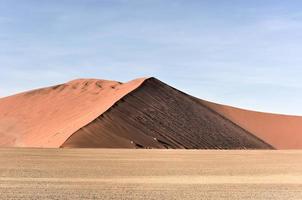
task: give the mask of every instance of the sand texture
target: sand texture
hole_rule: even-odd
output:
[[[302,200],[302,151],[273,151],[267,150],[261,151],[237,150],[233,151],[225,150],[153,150],[113,149],[41,149],[11,148],[9,149],[0,149],[0,199],[28,200],[35,199],[100,199],[104,200],[115,199],[139,199],[144,200],[155,199],[180,200],[184,199],[193,200],[242,200]]]

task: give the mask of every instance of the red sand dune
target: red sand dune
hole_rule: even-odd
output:
[[[31,91],[0,99],[0,146],[4,147],[79,147],[124,148],[156,148],[221,149],[260,149],[281,148],[302,148],[302,134],[298,134],[302,129],[302,117],[287,116],[253,112],[216,104],[197,99],[181,92],[165,84],[154,78],[138,79],[125,83],[110,81],[90,79],[80,79],[56,86]]]

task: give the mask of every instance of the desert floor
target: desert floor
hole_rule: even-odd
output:
[[[110,149],[31,149],[14,148],[10,149],[0,149],[0,199],[145,199],[211,199],[215,200],[224,199],[275,199],[302,199],[302,151],[252,151],[192,150],[132,150]]]

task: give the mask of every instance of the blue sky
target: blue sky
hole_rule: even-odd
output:
[[[4,96],[25,90],[56,84],[78,78],[95,78],[125,81],[139,77],[154,76],[175,87],[200,98],[231,105],[262,111],[302,115],[302,9],[302,1],[264,0],[255,1],[237,0],[211,0],[207,1],[197,0],[80,0],[0,0],[0,96]]]

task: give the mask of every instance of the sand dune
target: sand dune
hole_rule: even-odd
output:
[[[302,129],[302,118],[253,112],[215,104],[194,98],[171,87],[154,78],[143,78],[124,83],[113,81],[90,79],[81,79],[55,86],[31,91],[0,99],[0,147],[80,147],[113,148],[176,148],[199,149],[259,149],[282,148],[302,148],[302,137],[299,133]]]

